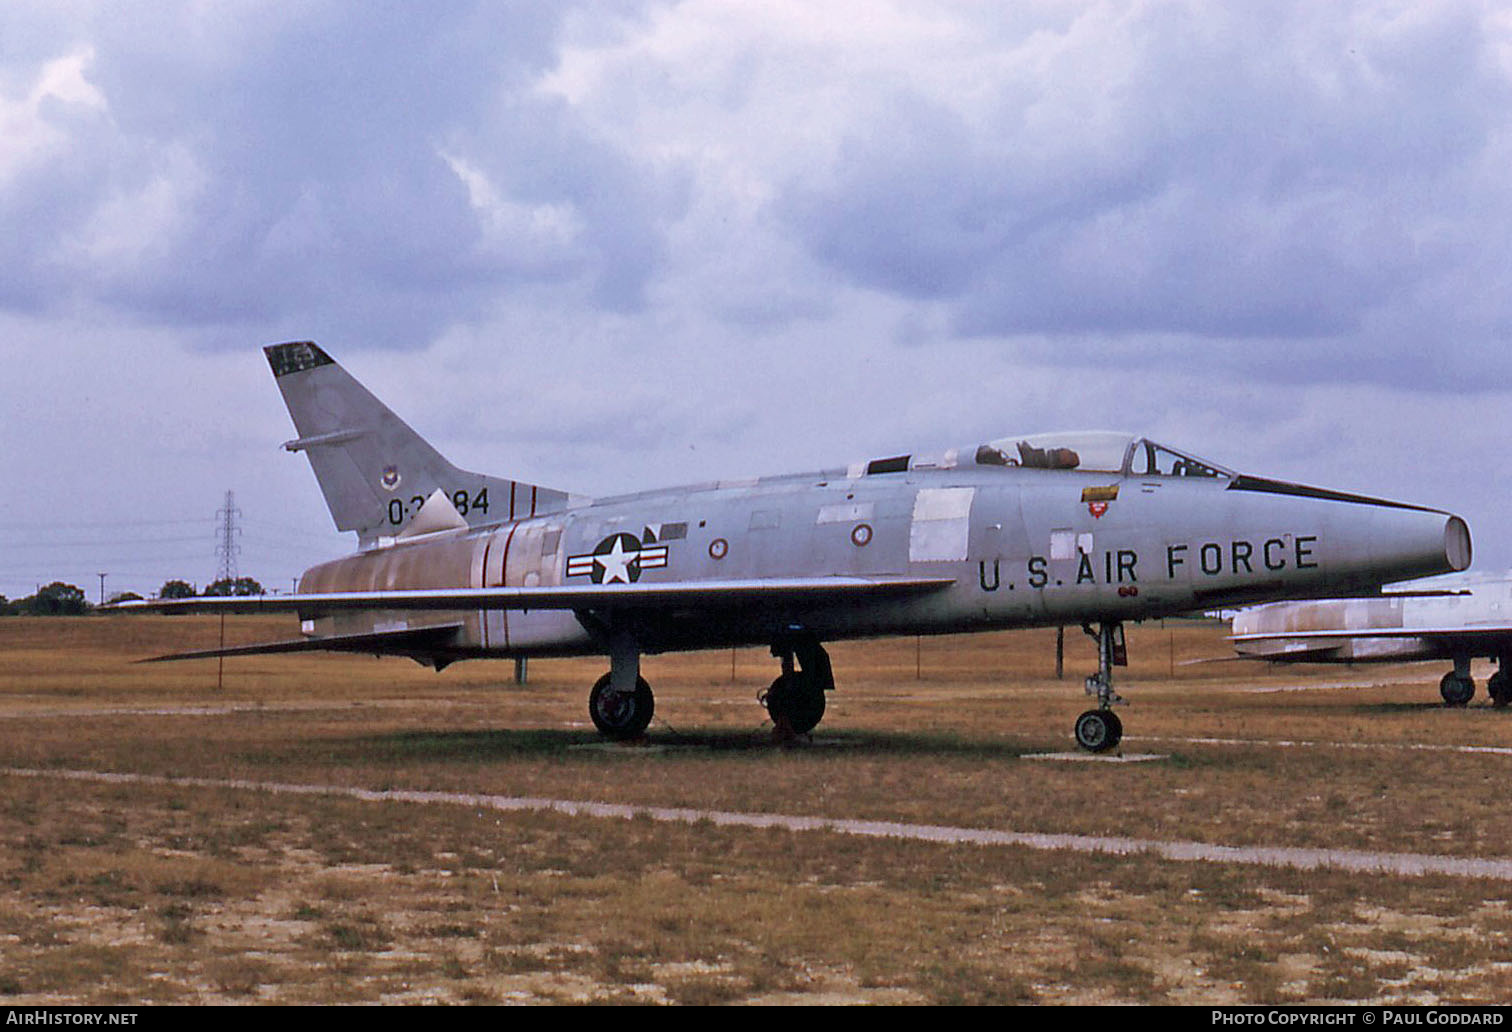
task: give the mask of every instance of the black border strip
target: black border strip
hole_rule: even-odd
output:
[[[1302,497],[1356,504],[1363,504],[1416,511],[1450,515],[1442,510],[1389,500],[1313,487],[1242,474],[1236,476],[1230,481],[1228,489]]]

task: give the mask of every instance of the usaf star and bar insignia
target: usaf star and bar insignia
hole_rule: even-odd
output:
[[[669,549],[667,545],[657,543],[657,528],[648,527],[642,539],[623,532],[609,535],[599,542],[592,552],[568,556],[565,573],[569,577],[587,575],[594,584],[634,583],[644,570],[664,568],[668,562]]]

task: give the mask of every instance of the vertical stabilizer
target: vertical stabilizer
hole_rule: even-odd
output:
[[[286,449],[307,454],[338,530],[356,532],[364,545],[402,532],[439,488],[459,515],[472,525],[496,523],[566,508],[568,494],[530,484],[457,469],[313,342],[271,344],[264,349],[299,437],[283,445]]]

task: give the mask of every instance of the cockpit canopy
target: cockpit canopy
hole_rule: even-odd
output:
[[[1112,473],[1136,476],[1172,476],[1226,478],[1234,476],[1231,471],[1149,440],[1125,433],[1105,431],[1079,431],[1002,437],[977,446],[974,458],[976,465]]]

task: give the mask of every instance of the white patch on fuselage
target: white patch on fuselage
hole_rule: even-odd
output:
[[[956,488],[925,488],[917,491],[910,530],[910,561],[960,561],[966,559],[970,526],[970,512],[976,489],[971,487]]]

